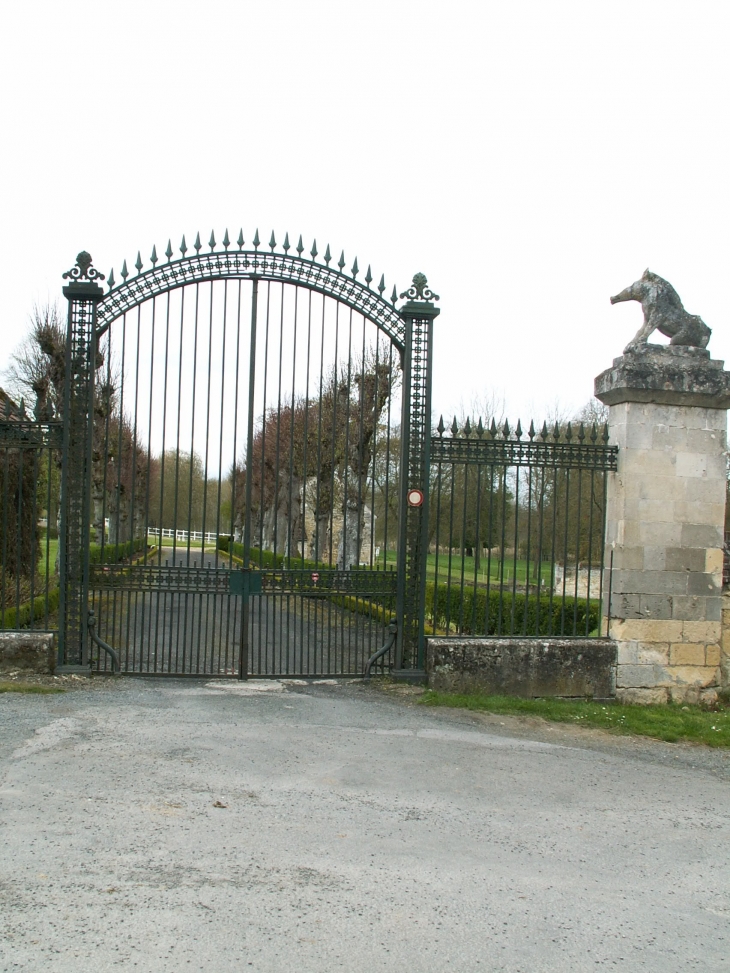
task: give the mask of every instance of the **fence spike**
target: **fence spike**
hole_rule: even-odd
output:
[[[468,416],[466,422],[464,429],[464,433],[467,438],[471,435],[471,426],[470,421]]]
[[[566,428],[566,441],[570,442],[572,439],[572,426],[570,421],[569,421]]]
[[[257,227],[253,241],[254,248],[257,250],[260,244],[260,241],[258,229]]]
[[[214,249],[216,245],[216,243],[215,236],[213,231],[211,231],[210,239],[208,244],[211,250],[212,253]]]
[[[385,285],[384,274],[381,274],[381,278],[377,289],[382,297],[382,295],[385,289]]]
[[[518,417],[518,419],[517,426],[515,430],[515,434],[517,439],[520,440],[523,433],[521,425],[521,422]]]
[[[108,276],[108,284],[109,290],[112,290],[115,284],[113,268],[112,268]]]
[[[183,233],[182,242],[181,240],[180,250],[184,258],[188,248],[186,242],[185,236]]]
[[[289,239],[288,232],[286,232],[283,247],[284,252],[288,254],[288,250],[290,249],[290,244]]]
[[[269,246],[272,252],[273,252],[276,245],[275,235],[273,230],[272,230],[270,239],[269,244]]]
[[[154,267],[155,266],[158,259],[156,249],[156,245],[153,245],[153,248],[152,253],[150,259],[153,266]]]
[[[243,237],[242,230],[243,229],[240,229],[237,241],[237,245],[240,251],[243,247],[245,242]]]
[[[445,430],[445,425],[443,419],[443,415],[441,415],[437,428],[437,431],[440,437],[442,437]]]
[[[202,246],[200,239],[200,234],[201,233],[197,232],[196,237],[196,239],[193,246],[196,251],[196,254],[199,254],[199,252]]]
[[[165,252],[165,256],[167,257],[168,264],[169,263],[172,257],[173,253],[171,245],[171,241],[169,238],[167,248]]]
[[[230,245],[230,241],[228,232],[227,228],[226,228],[224,236],[222,243],[226,251],[227,251]]]
[[[585,430],[583,421],[579,426],[577,437],[580,442],[583,443],[585,436]]]
[[[597,441],[598,435],[597,426],[596,422],[593,422],[590,435],[591,442],[594,443]]]
[[[141,271],[143,264],[141,260],[141,254],[139,250],[138,252],[137,259],[135,263],[135,267],[137,270],[138,275]]]
[[[358,262],[356,257],[353,264],[351,271],[354,280],[356,278],[359,271]]]
[[[127,277],[129,276],[129,271],[128,273],[126,258],[123,263],[123,266],[121,271],[121,275],[124,281],[126,282]]]
[[[485,430],[480,416],[478,423],[476,432],[478,437],[481,438],[483,437]]]
[[[554,426],[553,437],[556,442],[560,439],[560,430],[558,422],[557,423],[557,419]]]
[[[344,250],[342,250],[340,260],[338,261],[338,265],[340,269],[341,272],[345,265]]]
[[[318,252],[316,244],[316,238],[314,239],[310,253],[313,259],[316,259]]]
[[[395,285],[394,284],[391,298],[391,302],[393,306],[395,306],[397,299],[397,290]]]
[[[368,288],[368,290],[373,279],[371,272],[371,268],[369,264],[367,270],[365,277],[365,281]]]
[[[492,419],[489,432],[492,439],[495,439],[497,435],[497,429],[496,422],[493,416]]]
[[[328,243],[323,259],[328,267],[331,260],[331,253],[329,244]]]
[[[455,416],[452,424],[451,429],[452,436],[456,437],[458,433],[458,426],[456,417]]]
[[[603,435],[603,439],[605,443],[608,443],[609,439],[609,430],[608,423],[604,423]]]
[[[542,429],[540,435],[544,442],[545,441],[546,441],[549,435],[546,423],[544,420]]]
[[[298,243],[296,249],[300,257],[304,249],[303,245],[302,236],[301,234],[300,234]]]
[[[504,439],[507,440],[509,437],[510,433],[510,429],[508,423],[508,422],[505,418],[504,428],[503,426],[502,434]]]
[[[530,441],[534,440],[536,434],[533,420],[532,419],[530,425],[529,429],[528,434]]]

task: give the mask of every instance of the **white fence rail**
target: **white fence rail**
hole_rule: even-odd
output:
[[[148,536],[164,538],[171,538],[179,541],[196,540],[201,540],[205,539],[206,542],[216,543],[218,535],[214,532],[205,532],[205,534],[197,531],[190,532],[182,530],[152,528],[151,526],[148,530]]]

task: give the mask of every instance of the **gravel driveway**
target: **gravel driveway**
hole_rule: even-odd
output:
[[[730,967],[730,761],[726,753],[619,738],[528,721],[417,707],[414,696],[353,684],[211,683],[179,680],[121,679],[56,696],[0,695],[0,970],[57,973],[124,971],[240,971],[466,973],[481,971],[727,971]]]

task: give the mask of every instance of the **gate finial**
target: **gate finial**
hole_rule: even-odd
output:
[[[439,295],[434,293],[427,285],[428,284],[426,276],[422,273],[416,273],[413,278],[411,286],[404,292],[399,295],[401,299],[425,301],[440,300]]]
[[[74,281],[85,280],[92,281],[105,279],[105,275],[93,268],[91,255],[85,251],[81,251],[76,258],[76,265],[70,270],[62,275],[64,279],[70,279]]]

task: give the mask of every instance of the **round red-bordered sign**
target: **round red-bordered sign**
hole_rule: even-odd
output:
[[[416,507],[420,507],[424,501],[424,493],[419,489],[409,489],[407,495],[407,502],[409,506]]]

